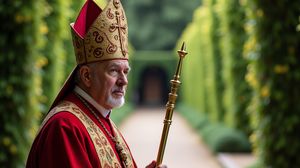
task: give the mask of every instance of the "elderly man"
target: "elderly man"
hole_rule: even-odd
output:
[[[120,168],[137,168],[129,148],[121,134],[109,117],[112,109],[120,106],[124,104],[124,99],[127,83],[128,85],[127,76],[130,70],[128,62],[127,25],[125,14],[121,4],[119,0],[110,0],[105,8],[102,11],[93,0],[88,0],[82,8],[76,22],[71,24],[72,33],[77,65],[67,80],[62,89],[59,93],[42,124],[38,134],[32,146],[27,162],[26,167],[30,168],[41,167],[45,168],[49,167],[62,168],[70,167],[75,168],[107,168],[111,167]],[[156,162],[152,161],[147,167],[156,167]]]

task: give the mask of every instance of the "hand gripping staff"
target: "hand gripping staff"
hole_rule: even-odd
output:
[[[164,121],[164,125],[161,137],[160,145],[159,148],[156,162],[158,167],[162,162],[165,148],[168,136],[170,126],[172,121],[173,109],[174,109],[177,96],[177,91],[181,82],[179,81],[182,65],[183,58],[187,55],[185,42],[184,44],[184,41],[181,48],[182,49],[177,51],[178,55],[179,55],[179,59],[175,74],[173,79],[171,81],[170,79],[171,87],[171,91],[169,94],[168,101],[166,105],[166,113]]]

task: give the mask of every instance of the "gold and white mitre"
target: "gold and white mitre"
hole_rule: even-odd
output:
[[[102,11],[93,0],[88,0],[81,10],[79,15],[75,23],[71,23],[74,50],[75,52],[77,64],[82,64],[99,61],[115,59],[128,59],[128,34],[127,21],[124,10],[121,4],[120,0],[110,0],[105,8]]]

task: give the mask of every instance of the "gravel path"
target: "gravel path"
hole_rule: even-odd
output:
[[[174,112],[172,125],[171,125],[166,148],[163,161],[169,168],[183,168],[187,167],[192,168],[219,168],[221,167],[218,162],[201,140],[192,130],[188,124],[181,116]],[[120,128],[132,151],[134,157],[139,168],[140,167],[144,167],[153,160],[156,160],[157,153],[159,145],[165,114],[165,110],[158,108],[155,109],[151,108],[139,108],[121,124]]]

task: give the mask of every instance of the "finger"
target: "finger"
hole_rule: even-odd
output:
[[[156,161],[153,160],[148,166],[145,167],[147,168],[155,168],[156,164]]]
[[[167,168],[167,166],[165,165],[160,165],[156,168]]]

